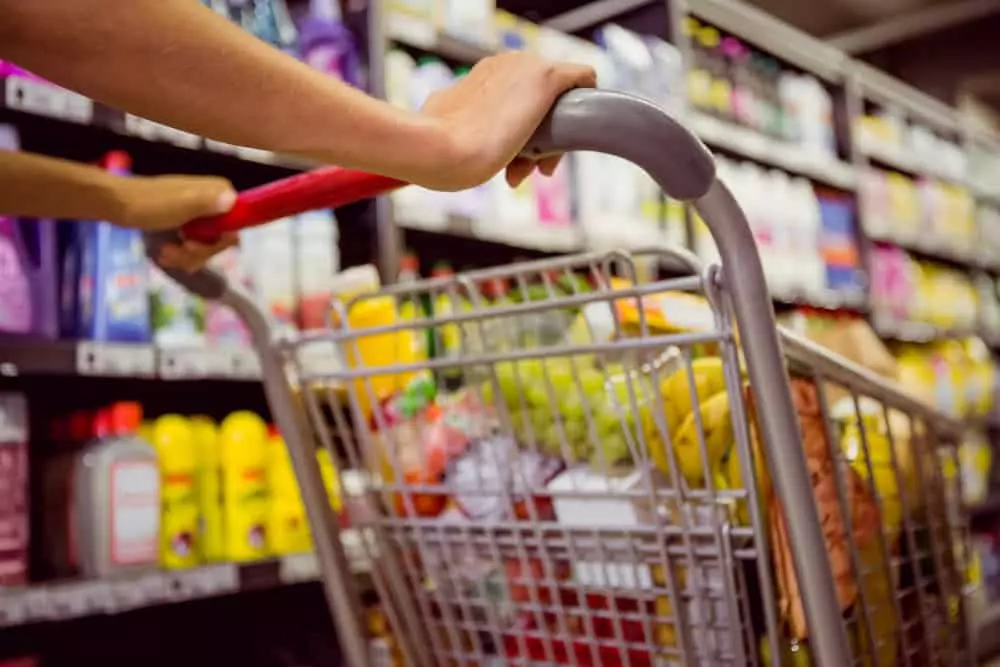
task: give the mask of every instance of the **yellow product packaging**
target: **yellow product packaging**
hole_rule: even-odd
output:
[[[615,300],[614,304],[617,315],[623,327],[630,331],[638,333],[641,329],[643,318],[647,327],[654,332],[665,333],[707,331],[712,329],[715,324],[714,314],[706,299],[702,296],[676,291],[666,291],[636,298],[632,297],[625,297]],[[610,278],[611,289],[627,289],[632,285],[629,281],[618,278]]]
[[[225,549],[228,559],[235,561],[250,561],[260,559],[270,555],[266,529],[270,507],[269,488],[267,473],[267,426],[257,414],[245,411],[231,413],[221,424],[219,438],[222,474],[222,507]]]
[[[339,513],[342,508],[342,498],[340,486],[337,473],[330,454],[328,450],[322,448],[317,451],[317,458],[321,474],[330,502],[331,507],[334,511]]]
[[[166,415],[157,419],[151,430],[151,441],[157,452],[161,474],[161,508],[160,561],[166,569],[181,569],[198,565],[202,559],[198,537],[200,532],[200,500],[198,490],[198,453],[194,434],[188,420],[179,415]]]
[[[190,418],[189,423],[198,456],[199,540],[204,560],[208,562],[219,562],[225,560],[225,547],[222,502],[222,475],[217,424],[210,418],[205,416],[195,416]]]
[[[706,111],[710,109],[712,98],[712,77],[710,72],[705,68],[701,62],[695,61],[687,71],[687,83],[688,97],[696,109]],[[695,40],[701,32],[701,24],[692,17],[685,17],[684,22],[684,31],[689,41]]]
[[[278,432],[272,430],[268,443],[268,456],[269,462],[268,473],[271,497],[271,506],[267,533],[272,552],[277,555],[284,555],[307,552],[312,548],[312,544],[306,511],[285,441]]]

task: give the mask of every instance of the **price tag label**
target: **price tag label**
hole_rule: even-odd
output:
[[[41,621],[53,619],[55,609],[49,591],[43,588],[39,590],[29,590],[24,597],[24,603],[26,610],[27,621]]]
[[[314,553],[304,553],[284,557],[280,563],[279,576],[281,582],[287,584],[316,580],[319,575],[318,564]]]
[[[128,134],[152,141],[160,141],[185,148],[196,149],[200,147],[202,141],[199,136],[134,115],[126,114],[125,119],[125,129]]]
[[[5,82],[6,104],[8,108],[53,118],[84,124],[89,124],[93,119],[93,102],[88,98],[46,82],[16,77],[8,77]]]
[[[81,375],[131,377],[154,377],[156,370],[155,352],[152,346],[140,345],[97,343],[80,343],[77,347],[77,370]]]
[[[232,356],[225,350],[206,348],[191,348],[172,350],[160,350],[158,367],[160,377],[171,380],[182,379],[199,379],[213,377],[228,377],[232,376],[233,363]]]
[[[261,368],[258,354],[252,349],[233,350],[231,357],[232,363],[231,375],[235,379],[260,379],[261,375]]]
[[[54,616],[60,619],[77,618],[92,614],[91,597],[88,590],[95,584],[81,584],[68,586],[52,591],[50,597]]]
[[[134,609],[148,605],[146,592],[140,584],[133,580],[124,580],[117,582],[112,582],[111,589],[115,611],[122,611]]]
[[[239,591],[239,576],[237,566],[230,564],[220,564],[200,568],[186,572],[179,578],[183,579],[182,585],[189,598],[209,597]]]
[[[12,626],[19,625],[26,622],[27,618],[27,608],[25,604],[25,596],[19,592],[0,596],[0,626]]]
[[[135,585],[142,590],[144,597],[143,604],[150,605],[160,603],[169,599],[169,582],[167,576],[161,572],[154,572],[143,576]]]

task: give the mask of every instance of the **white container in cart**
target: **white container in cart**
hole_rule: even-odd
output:
[[[70,543],[79,574],[88,578],[101,578],[157,566],[160,517],[160,476],[155,450],[136,435],[143,415],[138,404],[121,402],[99,412],[96,426],[96,438],[79,453],[73,466],[70,499]]]

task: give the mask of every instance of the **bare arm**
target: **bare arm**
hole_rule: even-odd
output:
[[[460,158],[447,132],[435,119],[395,109],[303,64],[247,34],[195,0],[0,0],[0,55],[58,83],[113,106],[185,130],[227,142],[297,155],[376,172],[414,182],[428,182],[436,171]]]
[[[236,195],[226,179],[200,176],[117,176],[99,167],[21,152],[0,151],[0,212],[7,215],[44,218],[108,221],[126,227],[147,230],[172,229],[194,218],[225,212],[232,208]],[[225,239],[224,246],[233,239]]]

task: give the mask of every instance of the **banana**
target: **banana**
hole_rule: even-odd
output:
[[[693,411],[692,387],[689,383],[687,369],[683,366],[661,381],[660,390],[663,401],[669,429],[673,432],[679,429],[683,422]],[[712,396],[725,389],[722,359],[718,356],[695,359],[691,364],[691,370],[694,380],[694,389],[700,403]]]
[[[701,425],[704,429],[704,440],[706,449],[708,470],[714,474],[733,441],[732,417],[728,393],[724,390],[713,395],[701,403],[700,415]],[[690,413],[673,435],[672,444],[677,456],[681,473],[689,483],[696,486],[700,485],[704,478],[704,470],[699,439],[698,423],[694,413]],[[668,458],[664,456],[664,463],[669,462]],[[669,464],[665,472],[669,473]]]

